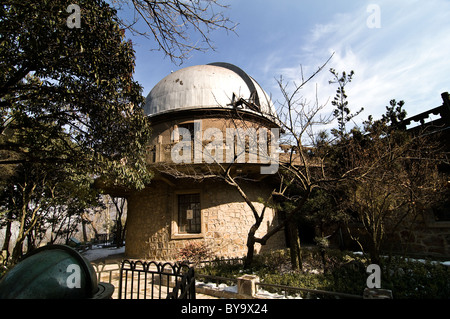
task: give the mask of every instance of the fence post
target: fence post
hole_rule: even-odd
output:
[[[259,277],[255,275],[244,275],[236,279],[238,279],[238,294],[246,295],[251,296],[255,296],[257,292],[256,283],[259,283]]]

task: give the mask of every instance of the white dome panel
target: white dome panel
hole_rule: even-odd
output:
[[[155,115],[164,112],[186,109],[209,108],[232,108],[236,107],[236,103],[241,99],[251,105],[251,109],[248,105],[242,104],[238,108],[254,112],[257,112],[272,119],[276,114],[274,106],[266,92],[261,88],[257,82],[236,66],[224,63],[217,63],[213,64],[193,66],[181,69],[168,75],[159,82],[151,91],[147,97],[144,110],[147,115]]]

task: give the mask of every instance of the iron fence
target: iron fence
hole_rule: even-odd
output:
[[[229,285],[237,285],[237,278],[221,277],[194,273],[194,269],[186,264],[175,264],[124,260],[120,263],[110,264],[93,264],[98,277],[98,281],[112,283],[116,288],[114,294],[114,298],[125,299],[196,299],[195,284],[195,278],[205,282],[213,282],[217,287],[222,283]],[[355,295],[344,293],[304,288],[274,284],[260,283],[256,283],[257,288],[274,292],[280,292],[286,296],[297,294],[304,298],[313,298],[317,297],[324,298],[342,299],[355,298],[362,299],[363,295]],[[221,260],[216,262],[240,262],[237,260]]]
[[[302,298],[310,299],[314,299],[314,296],[321,296],[326,298],[337,299],[363,299],[363,295],[358,295],[345,293],[335,292],[322,290],[314,289],[303,288],[283,285],[262,283],[256,283],[256,286],[263,289],[274,290],[280,291],[284,292],[286,298],[289,294],[289,292],[292,292],[300,294]]]
[[[112,284],[115,288],[112,296],[113,300],[118,298],[118,289],[117,289],[119,281],[120,273],[121,262],[113,263],[108,263],[101,262],[97,263],[91,263],[94,269],[97,276],[97,282],[104,282]]]
[[[118,299],[195,299],[195,277],[194,268],[190,267],[186,264],[158,263],[153,261],[147,262],[138,260],[138,261],[123,260],[121,265],[120,272]]]

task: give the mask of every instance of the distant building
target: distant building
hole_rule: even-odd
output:
[[[402,229],[394,236],[391,239],[392,246],[397,247],[397,251],[405,252],[408,254],[435,257],[450,257],[450,196],[445,201],[438,203],[426,208],[416,221],[410,227]],[[404,128],[414,134],[420,131],[424,132],[440,142],[442,149],[447,155],[447,159],[450,160],[450,100],[449,93],[445,92],[441,94],[443,104],[408,118],[403,121]],[[447,183],[448,194],[450,194],[450,166],[448,163],[439,165],[439,170],[448,177]]]
[[[419,214],[415,215],[413,219],[409,218],[405,218],[394,233],[388,234],[384,241],[382,249],[386,254],[390,252],[402,255],[438,258],[450,258],[450,196],[442,202],[436,202],[427,207],[423,207]],[[450,100],[448,92],[441,93],[443,102],[440,106],[427,110],[419,114],[406,118],[399,124],[402,129],[406,130],[412,134],[420,134],[426,135],[439,142],[442,147],[441,151],[447,154],[447,158],[450,159]],[[347,249],[349,248],[358,249],[357,244],[342,232],[335,232],[333,238],[333,243]],[[439,171],[448,177],[447,188],[447,193],[450,195],[450,164],[442,163],[438,165]],[[352,225],[355,230],[363,228],[356,225]],[[361,236],[360,240],[364,241],[364,237]]]

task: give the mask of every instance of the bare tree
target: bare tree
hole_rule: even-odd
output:
[[[155,49],[163,51],[172,61],[181,63],[188,58],[191,51],[205,51],[209,49],[214,49],[213,42],[210,37],[211,32],[218,29],[234,32],[236,26],[223,12],[229,7],[221,4],[219,0],[193,0],[189,1],[173,0],[158,1],[156,0],[114,0],[113,3],[119,10],[124,6],[133,7],[134,13],[132,19],[121,18],[120,23],[135,35],[139,35],[149,39],[155,40],[157,45]],[[194,34],[197,38],[193,39]]]
[[[309,77],[305,78],[301,69],[301,84],[293,83],[292,90],[289,83],[285,83],[282,77],[277,81],[284,99],[280,104],[279,115],[281,126],[285,133],[284,138],[285,152],[280,159],[280,186],[278,191],[272,195],[280,202],[286,204],[284,210],[286,214],[285,222],[261,238],[268,237],[283,227],[287,227],[291,246],[291,264],[294,269],[302,268],[302,262],[298,229],[295,220],[302,212],[305,205],[314,189],[319,187],[328,181],[325,171],[325,164],[326,154],[320,154],[315,151],[319,138],[321,127],[330,123],[334,118],[332,114],[323,113],[327,102],[321,104],[317,97],[317,87],[315,101],[309,101],[300,94],[302,89],[327,65],[333,55],[313,73]]]
[[[235,153],[232,161],[225,163],[214,160],[209,162],[213,164],[203,166],[200,172],[192,165],[177,166],[167,165],[161,167],[163,171],[177,177],[185,177],[201,179],[210,178],[218,178],[235,188],[251,210],[255,219],[254,224],[250,227],[247,238],[247,255],[245,263],[246,267],[250,266],[253,260],[255,244],[265,245],[270,238],[284,228],[289,225],[293,245],[291,252],[293,268],[302,268],[301,262],[299,237],[294,225],[294,218],[301,212],[313,189],[330,179],[325,175],[324,164],[324,158],[320,158],[311,152],[317,140],[317,132],[315,128],[329,123],[333,118],[332,114],[325,116],[321,114],[326,104],[319,103],[317,98],[312,104],[307,101],[300,95],[301,89],[315,77],[325,66],[329,61],[331,57],[321,66],[307,78],[302,78],[300,85],[295,84],[291,93],[289,83],[284,83],[281,77],[278,83],[284,98],[277,121],[282,129],[286,132],[282,139],[288,146],[288,150],[279,160],[280,169],[277,173],[279,178],[279,184],[275,186],[268,198],[264,200],[264,206],[258,210],[253,201],[245,191],[241,181],[251,179],[235,173],[233,169],[238,165],[237,160],[241,154]],[[276,208],[278,201],[287,202],[291,204],[289,209],[285,209],[286,217],[284,221],[277,224],[260,237],[255,234],[262,224],[267,208]],[[230,125],[237,127],[249,129],[236,111],[228,120]],[[301,192],[294,195],[289,192],[293,185]],[[278,152],[273,148],[270,152]]]
[[[373,263],[379,263],[381,250],[387,237],[400,229],[408,229],[407,225],[412,225],[423,211],[437,202],[442,202],[445,197],[445,188],[447,181],[438,169],[438,165],[444,159],[435,135],[422,131],[416,134],[399,129],[397,125],[406,114],[402,108],[403,103],[392,100],[391,105],[382,119],[375,121],[369,120],[364,123],[364,132],[354,128],[352,134],[339,143],[333,146],[336,153],[331,158],[340,158],[337,169],[342,172],[349,172],[348,178],[339,185],[335,185],[335,189],[340,188],[344,195],[341,200],[342,208],[349,214],[349,221],[359,223],[364,231],[348,228],[349,234],[360,246],[363,251],[368,252]]]

